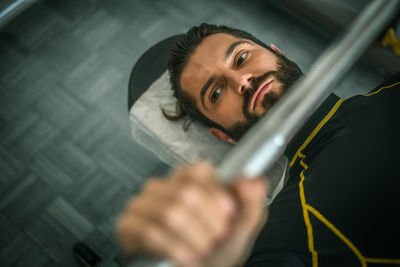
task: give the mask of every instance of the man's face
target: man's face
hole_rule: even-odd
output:
[[[193,98],[199,111],[207,117],[227,130],[227,134],[236,140],[269,109],[281,96],[292,83],[302,74],[296,65],[282,56],[278,56],[267,49],[249,40],[221,33],[212,35],[205,38],[192,55],[182,73],[180,80],[181,88]]]

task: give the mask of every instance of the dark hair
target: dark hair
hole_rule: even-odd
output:
[[[183,70],[196,49],[207,36],[219,33],[225,33],[243,39],[247,39],[267,49],[276,54],[276,52],[267,45],[256,38],[252,35],[244,31],[232,28],[222,25],[215,25],[203,23],[201,25],[193,27],[185,34],[181,36],[171,48],[167,65],[170,76],[170,81],[174,95],[177,99],[176,108],[176,114],[168,114],[163,108],[162,112],[167,119],[175,121],[180,119],[187,115],[193,120],[202,123],[209,127],[215,127],[218,129],[225,131],[223,127],[209,119],[199,111],[193,98],[183,91],[179,81]]]

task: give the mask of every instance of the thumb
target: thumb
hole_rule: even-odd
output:
[[[257,178],[253,179],[242,179],[235,183],[233,188],[237,196],[237,203],[240,215],[238,217],[239,219],[238,224],[245,228],[249,229],[253,229],[261,223],[262,225],[265,221],[267,208],[265,206],[266,197],[269,187],[266,179],[262,178]]]
[[[222,251],[221,255],[230,255],[228,258],[236,264],[243,262],[248,256],[259,232],[265,223],[267,216],[267,208],[264,204],[268,188],[267,182],[261,178],[255,179],[243,179],[239,180],[232,185],[231,191],[235,196],[237,203],[237,210],[236,215],[230,230],[229,238],[225,241],[225,245],[220,250]],[[223,257],[226,264],[227,257]],[[213,266],[224,266],[222,265],[214,264]]]
[[[269,185],[265,178],[256,178],[252,179],[242,179],[237,182],[234,186],[238,199],[239,203],[238,203],[240,207],[245,209],[253,207],[260,207],[264,205],[267,194],[269,189]]]

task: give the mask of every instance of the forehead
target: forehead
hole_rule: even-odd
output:
[[[205,79],[224,67],[224,62],[226,51],[231,44],[242,39],[231,35],[223,33],[218,33],[206,37],[196,49],[189,59],[188,62],[183,71],[180,78],[180,82],[182,89],[194,97],[196,91],[200,90],[200,83],[205,81]]]
[[[219,34],[214,34],[205,38],[201,43],[196,49],[193,54],[190,58],[188,63],[185,69],[192,67],[197,68],[206,67],[210,67],[215,64],[206,64],[209,63],[214,63],[223,61],[226,51],[230,45],[232,43],[241,39],[237,37],[227,34],[223,33],[217,33]]]

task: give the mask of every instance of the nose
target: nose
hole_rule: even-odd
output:
[[[233,88],[241,95],[243,95],[248,89],[252,87],[251,84],[251,83],[254,78],[254,76],[250,73],[237,73],[234,75],[233,82]]]

